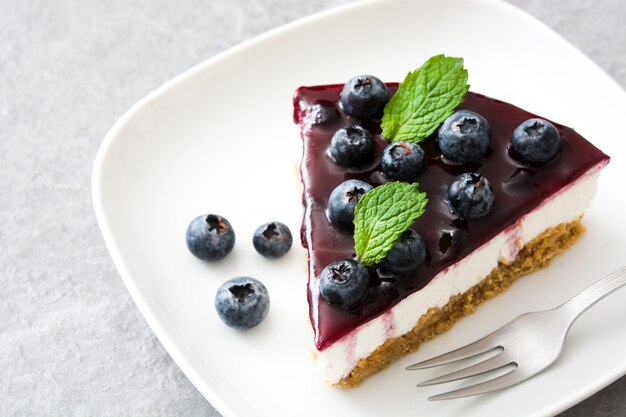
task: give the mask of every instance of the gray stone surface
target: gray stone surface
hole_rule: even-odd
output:
[[[90,191],[91,168],[99,143],[118,117],[148,92],[191,66],[231,46],[281,24],[342,3],[348,0],[182,0],[178,1],[100,0],[0,0],[0,416],[46,415],[143,416],[162,415],[209,416],[218,415],[186,379],[155,338],[128,295],[105,248],[93,214]],[[514,0],[514,3],[538,17],[585,52],[621,84],[626,87],[626,1],[620,0],[597,2],[590,0]],[[568,417],[626,415],[626,377],[563,414]]]

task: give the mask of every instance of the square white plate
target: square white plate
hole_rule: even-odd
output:
[[[284,26],[212,58],[170,81],[130,109],[107,135],[98,154],[93,173],[93,197],[98,220],[111,255],[131,295],[165,348],[198,389],[225,416],[379,416],[384,415],[463,416],[514,415],[524,416],[556,414],[626,373],[626,308],[624,288],[583,315],[573,327],[561,358],[547,371],[525,383],[499,393],[446,402],[429,403],[426,397],[459,385],[416,389],[414,383],[432,376],[428,371],[410,373],[403,370],[406,365],[474,340],[525,311],[555,306],[622,264],[626,237],[623,218],[624,140],[619,123],[626,120],[626,94],[592,62],[548,28],[510,5],[490,0],[402,1],[368,1],[336,9]],[[301,201],[297,171],[301,149],[298,129],[292,122],[292,92],[300,85],[342,82],[359,73],[372,73],[387,81],[398,80],[436,53],[464,57],[470,76],[471,89],[512,103],[575,128],[614,158],[602,176],[598,196],[584,218],[589,230],[582,240],[545,270],[522,279],[505,294],[492,300],[450,331],[352,390],[337,390],[322,383],[312,361],[312,334],[307,318],[305,253],[297,241],[301,217]],[[214,292],[223,281],[238,274],[261,278],[271,294],[271,309],[267,320],[251,331],[237,332],[222,324],[213,307]],[[183,237],[191,218],[206,212],[222,214],[233,223],[238,239],[233,253],[220,263],[206,264],[189,255]],[[250,239],[257,226],[272,219],[287,223],[296,240],[288,256],[272,262],[255,253]]]

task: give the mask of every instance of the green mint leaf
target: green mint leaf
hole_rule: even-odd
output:
[[[354,220],[355,227],[354,236],[356,254],[358,259],[367,266],[372,266],[381,262],[403,232],[407,230],[417,218],[423,214],[428,201],[425,193],[419,191],[417,183],[395,182],[390,182],[375,188],[363,195],[356,206]]]
[[[437,55],[432,57],[416,70],[407,74],[405,80],[400,84],[396,93],[385,107],[381,125],[384,137],[394,141],[420,142],[434,132],[462,101],[469,88],[467,71],[463,67],[463,59]]]

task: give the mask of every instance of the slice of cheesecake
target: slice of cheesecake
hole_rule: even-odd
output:
[[[475,93],[467,93],[458,109],[467,109],[482,115],[491,125],[491,141],[488,153],[478,162],[456,162],[442,156],[435,132],[420,143],[425,152],[427,169],[417,179],[420,191],[426,192],[429,202],[425,213],[410,226],[423,238],[427,253],[426,260],[417,271],[401,280],[388,279],[375,268],[369,268],[370,282],[365,300],[356,308],[342,309],[328,303],[320,294],[318,278],[323,269],[334,261],[355,257],[353,233],[330,222],[327,213],[329,196],[335,187],[347,179],[359,179],[375,187],[389,181],[381,172],[380,159],[382,151],[390,143],[382,137],[379,122],[358,120],[345,114],[339,101],[342,84],[298,88],[294,96],[294,118],[301,128],[303,155],[300,169],[303,188],[304,215],[301,233],[302,244],[307,249],[309,266],[308,299],[319,371],[329,384],[345,387],[356,386],[368,376],[408,353],[416,350],[420,343],[450,328],[457,320],[474,311],[480,303],[504,291],[520,276],[548,265],[551,259],[574,243],[585,230],[580,220],[595,192],[600,171],[610,158],[570,128],[554,123],[561,138],[560,149],[556,158],[543,165],[525,164],[512,157],[509,150],[512,132],[524,121],[538,116],[507,103]],[[464,172],[479,172],[489,179],[495,195],[495,204],[486,216],[472,221],[453,214],[446,201],[446,189],[454,177]],[[376,147],[374,162],[355,168],[344,168],[333,159],[329,151],[332,136],[337,130],[359,123],[374,135]],[[399,84],[386,84],[390,95],[394,95]]]

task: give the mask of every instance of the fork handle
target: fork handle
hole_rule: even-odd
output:
[[[563,308],[569,312],[572,323],[585,311],[597,302],[612,292],[626,284],[626,266],[625,266],[604,277],[562,305],[559,309]]]

